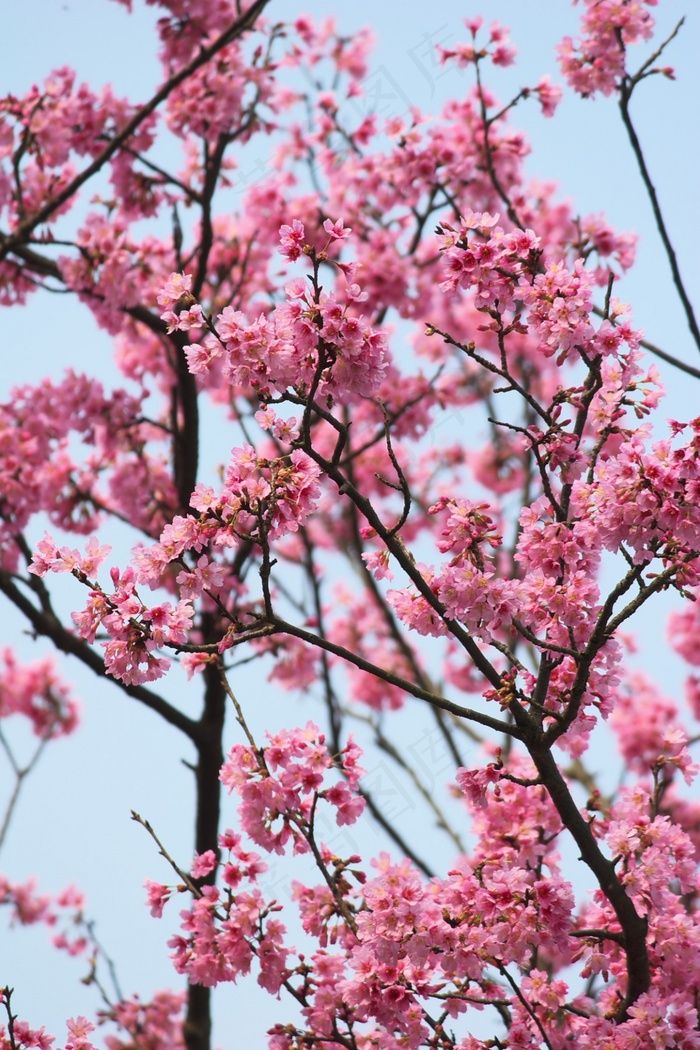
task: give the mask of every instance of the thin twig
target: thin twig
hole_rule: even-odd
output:
[[[159,853],[170,865],[182,881],[185,886],[195,897],[199,898],[203,896],[202,890],[198,887],[188,874],[181,869],[170,855],[163,845],[149,822],[143,818],[135,811],[131,809],[131,818],[145,828],[158,847]]]
[[[619,107],[623,123],[626,129],[637,163],[641,177],[648,194],[657,228],[666,252],[674,283],[685,313],[689,329],[698,348],[700,351],[700,328],[682,278],[675,250],[666,225],[656,189],[652,181],[640,141],[631,118],[629,106],[633,91],[641,78],[639,73],[636,77],[625,76],[621,82]],[[681,19],[671,34],[658,51],[658,55],[669,41],[679,32],[684,20]]]

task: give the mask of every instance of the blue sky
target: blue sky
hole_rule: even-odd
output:
[[[48,891],[74,881],[86,889],[100,936],[117,961],[124,991],[149,990],[174,984],[164,948],[167,926],[152,921],[143,905],[142,878],[168,879],[168,874],[143,831],[128,820],[129,807],[138,808],[156,824],[160,835],[185,860],[189,857],[191,820],[186,747],[151,716],[126,704],[118,692],[68,664],[65,672],[81,696],[85,713],[82,733],[51,748],[26,789],[1,866],[14,879],[36,873]],[[646,200],[613,101],[585,102],[567,97],[554,121],[542,120],[536,103],[518,108],[512,122],[525,129],[534,149],[527,166],[531,175],[556,182],[581,213],[604,211],[612,226],[640,233],[638,264],[621,290],[648,338],[684,360],[699,365],[674,293]],[[524,83],[534,84],[546,71],[559,80],[553,47],[565,32],[575,34],[578,12],[563,0],[493,0],[391,5],[358,0],[339,7],[338,22],[348,34],[369,23],[379,41],[369,75],[399,107],[408,103],[436,112],[446,98],[467,90],[467,75],[439,70],[429,58],[430,45],[464,38],[462,19],[480,12],[509,26],[520,57],[515,67],[498,73],[491,86],[505,100]],[[0,92],[21,93],[51,69],[68,63],[92,84],[109,83],[135,101],[145,101],[157,82],[152,10],[135,0],[133,17],[110,0],[23,0],[22,5],[4,4],[0,13]],[[642,86],[633,110],[689,289],[698,289],[697,201],[700,8],[686,0],[663,0],[656,12],[664,35],[687,12],[687,24],[664,60],[678,69],[675,83],[658,78]],[[83,309],[67,300],[34,299],[26,309],[6,310],[2,319],[2,397],[17,383],[60,374],[64,367],[89,368],[101,356],[108,379],[110,344]],[[9,940],[3,929],[0,953],[0,980],[16,984],[18,1011],[62,1036],[64,1018],[78,1013],[93,1014],[99,1005],[95,992],[78,984],[84,965],[61,959],[45,948],[45,931],[20,931]],[[251,981],[222,989],[217,1014],[217,1042],[229,1046],[231,1025],[238,1038],[258,1036],[274,1017],[286,1015]],[[662,366],[670,395],[664,415],[688,419],[698,413],[696,385]],[[325,16],[329,6],[319,0],[299,6],[286,0],[273,0],[268,12],[276,20],[306,12]],[[10,615],[0,629],[0,643],[18,644],[27,655],[36,653]],[[653,641],[660,628],[657,621],[647,626],[646,667],[654,672]],[[679,683],[681,670],[658,667],[664,682]],[[370,832],[367,851],[380,847]]]

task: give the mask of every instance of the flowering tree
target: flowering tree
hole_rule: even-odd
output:
[[[0,295],[11,306],[46,288],[76,296],[112,336],[124,386],[111,391],[87,374],[16,388],[0,410],[0,590],[31,629],[183,734],[196,750],[194,860],[176,857],[144,816],[133,814],[173,869],[169,884],[146,881],[150,912],[183,920],[168,946],[187,993],[164,992],[149,1001],[111,996],[98,975],[102,955],[76,890],[52,899],[0,876],[0,899],[20,923],[45,922],[58,929],[57,946],[86,956],[106,1002],[97,1017],[109,1047],[209,1047],[213,988],[245,978],[289,1003],[289,1019],[268,1034],[273,1048],[587,1048],[699,1047],[698,808],[682,791],[697,773],[679,708],[626,661],[628,621],[665,590],[686,599],[672,623],[674,648],[691,664],[699,662],[700,420],[672,422],[661,438],[650,428],[662,391],[649,351],[697,378],[700,372],[641,340],[614,287],[634,258],[634,238],[573,211],[523,175],[526,141],[509,123],[514,105],[531,98],[552,117],[561,92],[546,76],[503,105],[487,89],[489,67],[514,61],[506,30],[474,18],[439,60],[469,70],[473,87],[436,117],[349,120],[345,102],[362,92],[370,41],[300,17],[285,26],[268,0],[149,0],[159,7],[163,85],[145,106],[92,90],[63,67],[26,95],[0,102]],[[652,0],[584,0],[580,38],[562,40],[558,60],[571,91],[617,97],[693,339],[700,335],[629,110],[641,80],[671,73],[653,36]],[[21,784],[46,744],[76,727],[76,706],[51,660],[24,665],[8,649],[0,674],[0,716],[28,718],[39,746],[28,764],[20,765],[4,732],[0,738],[16,775],[0,838],[6,834]],[[386,815],[364,772],[377,748],[397,767],[445,839],[437,862]],[[314,697],[313,720],[290,706],[285,729],[256,738],[234,675],[246,660],[281,688]],[[450,758],[441,793],[401,746],[406,720],[428,719]],[[612,727],[625,765],[625,779],[614,792],[595,779],[588,743],[601,719]],[[27,1021],[4,972],[2,1050],[50,1046],[51,1038]],[[231,194],[242,149],[269,135],[275,161],[233,209]],[[339,849],[333,831],[362,821],[366,809],[383,828],[387,847],[377,858]],[[304,875],[284,905],[266,890],[264,872],[277,856]],[[170,700],[165,685],[175,663],[185,671],[202,706],[195,718]],[[207,406],[229,422],[215,463],[199,465]],[[66,1050],[91,1048],[95,1024],[82,1017],[69,1019]],[[55,573],[73,576],[73,617],[63,616],[55,596]],[[109,522],[131,530],[131,559],[111,556]],[[700,718],[700,678],[688,677],[689,713]],[[641,41],[647,53],[634,65],[627,50]],[[445,418],[443,444],[425,440]],[[227,708],[238,727],[223,733]],[[454,422],[474,418],[467,435]]]

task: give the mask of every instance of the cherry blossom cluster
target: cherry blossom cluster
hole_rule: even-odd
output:
[[[491,24],[488,35],[488,43],[476,49],[476,38],[483,26],[484,19],[480,16],[464,20],[464,24],[469,31],[472,38],[473,44],[461,44],[451,49],[440,47],[439,51],[442,61],[454,60],[460,68],[481,60],[488,56],[495,66],[510,66],[514,61],[518,52],[510,45],[508,30],[497,22]]]
[[[144,605],[137,592],[135,572],[129,566],[122,574],[115,567],[111,572],[114,591],[108,594],[99,589],[92,589],[84,612],[72,615],[80,636],[93,643],[100,626],[109,633],[109,640],[101,643],[105,654],[105,665],[110,674],[127,684],[141,683],[156,680],[166,673],[170,666],[170,660],[155,651],[166,646],[178,646],[186,643],[193,616],[192,605],[182,599],[174,606],[167,601],[151,607]]]
[[[168,991],[159,991],[148,1001],[144,1002],[137,996],[121,1000],[100,1014],[100,1023],[105,1025],[109,1022],[116,1027],[119,1034],[105,1034],[104,1041],[107,1050],[129,1050],[136,1040],[147,1050],[183,1050],[184,1044],[182,1017],[185,995]]]
[[[135,455],[135,446],[142,442],[144,434],[130,424],[141,414],[142,399],[120,388],[107,395],[101,383],[68,370],[62,382],[45,380],[35,386],[14,387],[7,403],[0,405],[0,440],[3,452],[0,473],[3,497],[3,512],[0,520],[1,560],[3,567],[14,572],[20,561],[20,551],[14,538],[44,506],[53,525],[72,532],[93,533],[99,521],[98,506],[111,505],[122,498],[142,525],[154,519],[154,502],[160,493],[169,497],[171,486],[155,466],[153,453]],[[152,496],[138,502],[133,486],[138,477]],[[90,465],[77,463],[71,451],[82,445]],[[106,486],[100,484],[108,463],[112,473]],[[132,486],[121,488],[128,473]]]
[[[278,1025],[272,1045],[284,1049],[296,1045],[291,1036],[309,1038],[312,1032],[331,1038],[347,1028],[360,1037],[360,1045],[417,1046],[429,1038],[428,1017],[422,1006],[427,1000],[453,1020],[483,1007],[503,994],[497,979],[498,969],[529,956],[533,937],[560,962],[566,957],[566,932],[570,927],[573,898],[570,887],[557,876],[556,856],[551,847],[561,826],[543,794],[503,779],[503,805],[496,803],[491,825],[482,841],[489,844],[471,865],[465,861],[445,878],[426,883],[408,860],[397,863],[384,853],[374,863],[377,874],[358,889],[364,905],[357,913],[356,932],[339,939],[342,950],[318,952],[314,959],[314,982],[301,985],[310,1002],[304,1011],[309,1028],[298,1032]],[[534,987],[526,985],[528,1005],[542,1003],[542,1020],[566,1000],[567,986],[543,974],[530,974]],[[481,985],[484,957],[494,966],[495,981]],[[544,858],[549,869],[547,878],[536,877]],[[529,1033],[535,1017],[532,1011],[522,1024]],[[306,915],[305,929],[317,931],[318,926]],[[315,894],[317,917],[323,889]],[[511,801],[521,802],[517,817]],[[523,841],[523,853],[512,845]]]
[[[167,567],[172,563],[182,564],[183,555],[192,551],[199,555],[193,565],[184,567],[176,579],[188,601],[198,597],[206,589],[215,590],[224,583],[225,567],[208,555],[199,553],[210,544],[223,550],[237,546],[243,541],[251,540],[263,544],[298,531],[313,511],[320,495],[320,469],[305,452],[297,448],[287,455],[271,458],[258,455],[252,445],[233,449],[225,474],[223,488],[219,496],[212,486],[199,483],[192,494],[191,505],[199,515],[177,516],[163,529],[158,542],[150,547],[137,546],[134,556],[135,581],[155,587],[160,584]]]
[[[697,1009],[693,996],[688,994],[684,970],[698,946],[697,924],[688,915],[682,903],[684,893],[697,894],[697,853],[689,835],[665,815],[653,815],[653,803],[648,791],[641,787],[624,790],[618,802],[596,820],[596,832],[605,837],[621,868],[623,881],[637,908],[647,916],[653,973],[652,988],[629,1010],[630,1018],[622,1024],[614,1026],[609,1022],[580,1026],[587,1046],[593,1046],[595,1038],[603,1033],[616,1045],[645,1046],[654,1031],[666,1040],[677,1039],[678,1045],[690,1047],[697,1045]],[[624,960],[620,949],[611,944],[606,952],[591,936],[582,942],[580,957],[588,959],[584,973],[624,973]],[[591,904],[584,909],[579,918],[580,930],[602,929],[613,920],[608,903],[598,890]],[[615,1009],[615,990],[609,983],[600,1002],[601,1014]]]
[[[689,593],[696,599],[689,607],[671,614],[668,623],[668,633],[670,644],[691,666],[696,667],[700,660],[695,642],[696,633],[698,629],[697,590],[693,589]],[[700,676],[693,674],[686,679],[686,697],[690,708],[695,718],[700,720]]]
[[[186,350],[190,370],[197,375],[206,374],[217,359],[227,381],[234,387],[251,388],[264,398],[293,389],[300,397],[312,392],[346,399],[374,395],[385,376],[388,354],[382,333],[373,329],[357,311],[357,305],[366,300],[367,295],[354,280],[355,265],[342,265],[343,286],[338,293],[327,293],[301,278],[290,280],[285,286],[285,301],[277,306],[271,318],[263,313],[251,323],[242,312],[227,307],[216,317],[212,326],[214,334],[206,335],[201,344],[191,344]],[[159,295],[159,303],[169,308],[161,315],[172,330],[203,326],[205,321],[201,308],[191,297],[192,276],[173,274]],[[306,243],[303,223],[295,219],[292,225],[280,226],[280,254],[292,261],[303,255],[316,255],[314,248]],[[330,244],[346,240],[352,231],[340,221],[325,220],[324,227]],[[327,246],[317,254],[319,259],[327,259]]]
[[[0,670],[0,719],[17,714],[26,716],[34,733],[43,738],[54,738],[71,733],[77,726],[79,709],[66,684],[59,679],[52,659],[48,658],[21,665],[12,650],[6,647],[0,655],[2,666]]]
[[[485,308],[497,300],[504,309],[513,306],[517,278],[528,271],[535,272],[540,256],[540,242],[532,230],[517,231],[507,234],[498,224],[499,214],[469,212],[461,218],[458,230],[448,224],[442,224],[440,238],[444,261],[445,278],[440,288],[447,294],[459,288],[478,287],[478,306]]]
[[[698,771],[697,764],[692,761],[688,746],[688,734],[682,723],[677,705],[669,699],[659,694],[658,690],[647,677],[637,672],[617,690],[615,708],[609,721],[618,737],[620,750],[629,767],[643,774],[652,772],[668,781],[676,769],[680,770],[686,780],[691,783]]]
[[[575,488],[576,509],[594,524],[598,544],[604,549],[616,551],[623,545],[631,552],[634,563],[643,565],[656,557],[667,567],[675,567],[673,579],[677,587],[694,587],[698,581],[696,564],[700,526],[696,503],[698,434],[700,423],[696,420],[688,424],[672,423],[674,437],[651,443],[648,424],[639,427],[620,445],[616,455],[597,464],[595,480],[591,483],[581,481]]]
[[[58,260],[63,280],[92,310],[99,324],[112,335],[117,335],[123,327],[124,308],[135,307],[142,301],[145,289],[149,286],[146,274],[156,263],[163,250],[153,239],[140,244],[130,237],[128,215],[114,217],[106,208],[103,212],[91,212],[87,217],[84,225],[77,233],[76,241],[80,246],[80,253],[77,257],[63,256]]]
[[[517,56],[517,52],[510,42],[507,29],[495,21],[489,27],[487,43],[480,42],[477,46],[477,39],[485,21],[479,16],[463,20],[472,38],[472,43],[461,43],[449,48],[437,47],[441,62],[445,64],[454,62],[460,70],[488,59],[496,66],[506,67],[513,64]],[[521,97],[527,97],[531,94],[536,95],[545,118],[553,116],[562,96],[561,87],[552,83],[550,75],[544,75],[534,88],[524,88],[521,92]]]
[[[61,573],[71,573],[87,581],[96,575],[107,556],[111,553],[112,548],[110,544],[101,545],[95,536],[91,536],[86,543],[86,552],[84,556],[76,549],[72,549],[66,546],[58,548],[50,534],[45,532],[44,537],[37,545],[35,555],[30,565],[29,571],[40,577],[46,576],[48,572]]]
[[[484,956],[498,969],[513,963],[524,966],[535,945],[559,963],[571,958],[578,942],[566,939],[572,923],[573,893],[560,875],[553,847],[562,825],[542,789],[527,785],[525,765],[498,761],[490,766],[491,805],[473,795],[474,774],[463,769],[457,778],[467,798],[474,798],[481,845],[472,861],[427,884],[408,860],[395,864],[386,853],[375,862],[376,876],[353,887],[336,873],[330,886],[294,887],[306,933],[321,938],[321,950],[314,952],[311,966],[284,944],[285,928],[275,916],[281,906],[266,902],[256,884],[265,867],[257,855],[244,850],[239,836],[227,831],[219,842],[230,858],[223,864],[223,890],[205,884],[184,916],[183,933],[171,941],[177,968],[204,984],[215,984],[247,973],[257,957],[260,984],[276,994],[283,985],[294,988],[304,1005],[308,1037],[329,1036],[346,1028],[371,1039],[389,1031],[416,1047],[429,1035],[422,1004],[427,998],[445,1002],[453,1019],[503,994],[496,982],[479,991]],[[268,737],[271,743],[260,752],[239,746],[230,755],[222,773],[242,796],[242,813],[249,784],[273,777],[266,765],[278,772],[279,785],[295,796],[284,803],[286,813],[311,813],[301,797],[305,791],[317,792],[331,761],[316,726]],[[567,998],[567,984],[532,970],[523,988],[541,1021],[550,1021]],[[160,914],[171,889],[149,882],[148,895],[154,914]],[[191,877],[206,877],[217,864],[214,853],[195,857]],[[356,781],[358,750],[351,746],[341,755],[345,774]],[[277,1026],[271,1046],[289,1047],[293,1028]],[[332,889],[343,889],[350,911],[338,917]],[[261,843],[271,852],[282,848],[279,836]],[[295,849],[308,850],[308,841],[291,836]],[[536,1018],[532,1011],[521,1022],[528,1032]],[[357,912],[351,902],[358,895],[363,905]],[[329,943],[329,918],[336,917]],[[320,849],[321,859],[331,861],[327,850]],[[258,834],[259,820],[251,828]]]
[[[21,884],[12,884],[3,875],[0,879],[0,903],[11,908],[14,921],[26,924],[42,921],[52,924],[55,922],[55,914],[51,908],[51,898],[47,895],[38,896],[35,890],[37,881],[33,879]]]
[[[187,79],[187,83],[170,94],[166,111],[166,119],[169,129],[178,136],[193,135],[212,144],[221,136],[240,132],[241,118],[256,95],[258,108],[265,104],[270,107],[269,129],[273,129],[276,104],[274,82],[271,69],[263,62],[250,61],[239,41],[228,45],[220,51],[217,62],[204,65]],[[190,21],[191,31],[199,22],[204,34],[199,36],[188,34],[190,55],[182,54],[182,59],[194,57],[196,50],[207,42],[213,43],[219,31],[229,27],[235,5],[226,3],[222,6],[215,26],[209,13],[207,30],[196,18]],[[246,128],[242,140],[246,141],[258,127],[252,124]],[[265,128],[265,123],[260,120],[260,126]]]
[[[188,887],[196,895],[191,907],[181,913],[183,935],[174,936],[170,941],[175,968],[196,983],[212,986],[248,973],[256,955],[261,965],[260,984],[272,992],[278,993],[287,953],[281,947],[284,928],[274,916],[280,910],[274,901],[266,903],[255,882],[268,868],[258,854],[245,849],[238,833],[228,830],[219,835],[219,849],[227,858],[220,862],[220,872],[224,889],[220,890],[208,882],[198,890],[192,881]],[[186,885],[172,887],[146,880],[147,893],[151,914],[159,918],[173,892],[187,890]],[[191,868],[191,880],[205,880],[219,865],[214,850],[195,856]]]
[[[52,940],[55,947],[73,956],[84,954],[88,946],[89,938],[83,922],[84,896],[73,885],[55,895],[37,893],[35,879],[30,879],[22,883],[12,883],[0,874],[0,905],[9,909],[10,924],[31,925],[42,923],[54,932]]]
[[[557,364],[565,361],[573,349],[581,347],[597,355],[605,351],[602,334],[598,340],[590,319],[593,302],[594,277],[578,259],[571,270],[561,262],[553,261],[541,272],[541,240],[530,230],[507,233],[497,224],[499,215],[472,213],[463,218],[458,231],[446,224],[442,225],[441,246],[445,260],[445,278],[440,287],[447,294],[459,288],[473,288],[475,308],[484,313],[493,313],[495,303],[501,316],[507,311],[516,314],[516,300],[527,305],[529,331],[536,337],[538,350],[547,357],[557,355]],[[510,331],[518,329],[519,317],[512,321]]]
[[[150,607],[145,606],[138,595],[136,574],[130,566],[121,574],[116,567],[110,571],[114,590],[107,594],[92,578],[112,548],[107,545],[100,548],[93,536],[88,542],[86,556],[66,547],[57,548],[51,536],[47,533],[39,545],[28,570],[41,578],[48,573],[70,572],[91,589],[87,605],[83,612],[72,614],[79,635],[92,643],[101,627],[109,633],[109,640],[102,643],[105,653],[105,664],[108,671],[126,684],[151,681],[162,676],[170,666],[168,658],[156,655],[155,650],[166,646],[185,644],[193,613],[191,604],[181,599],[174,608],[169,601]]]
[[[358,31],[349,36],[339,35],[337,21],[331,17],[324,18],[322,22],[316,22],[312,16],[302,15],[291,24],[298,37],[299,44],[295,40],[284,60],[286,64],[293,66],[306,62],[310,68],[317,67],[332,56],[333,66],[349,79],[349,93],[357,89],[357,83],[367,76],[369,58],[373,41],[371,30],[367,27],[360,27]]]
[[[326,610],[329,638],[338,645],[351,652],[360,653],[369,663],[381,666],[402,678],[410,677],[410,657],[398,647],[385,618],[375,605],[366,602],[361,595],[353,594],[347,587],[339,585],[334,594],[333,607]],[[399,710],[406,702],[406,696],[402,689],[352,665],[345,664],[344,671],[348,686],[348,690],[354,701],[377,711]],[[381,568],[373,569],[375,577],[391,579],[391,573]],[[369,555],[365,559],[368,568],[372,568],[374,558],[388,553],[384,551]]]
[[[364,798],[354,793],[363,771],[359,764],[361,752],[351,739],[339,755],[333,757],[325,743],[325,738],[316,725],[309,721],[305,728],[267,735],[269,743],[259,752],[251,746],[235,745],[229,752],[221,771],[221,780],[230,792],[234,791],[240,796],[239,813],[241,825],[251,839],[269,852],[284,853],[286,845],[291,842],[294,853],[305,853],[311,849],[309,840],[317,803],[321,798],[335,809],[335,821],[339,826],[354,823],[365,808]],[[345,778],[327,787],[323,786],[327,770],[339,769]]]
[[[262,545],[298,530],[315,505],[319,495],[319,469],[303,451],[296,449],[288,456],[269,461],[256,455],[251,445],[234,451],[225,478],[225,489],[218,499],[212,487],[199,485],[192,496],[192,504],[200,515],[177,518],[163,530],[159,542],[150,548],[140,547],[135,551],[134,564],[121,572],[114,566],[110,572],[114,591],[106,592],[92,579],[111,549],[91,536],[84,556],[69,547],[58,548],[48,532],[38,545],[28,570],[38,576],[69,571],[91,589],[86,609],[73,615],[80,636],[93,643],[100,627],[111,637],[102,643],[107,670],[126,684],[153,681],[166,673],[172,661],[156,652],[164,647],[178,648],[186,643],[194,614],[193,601],[205,592],[212,594],[226,582],[226,568],[200,551],[211,542],[223,549],[252,538]],[[167,601],[151,606],[144,604],[137,590],[139,583],[157,587],[167,566],[174,562],[181,568],[176,578],[182,598],[174,605]],[[193,563],[187,564],[182,556],[194,551]]]
[[[397,1042],[382,1040],[385,1045],[420,1045],[430,1034],[420,1001],[435,996],[453,1020],[504,996],[498,975],[514,964],[528,968],[516,995],[506,995],[514,1016],[509,1030],[516,1045],[528,1046],[569,1007],[569,986],[546,970],[527,967],[534,945],[550,966],[586,959],[588,974],[599,971],[604,930],[615,928],[599,891],[585,913],[574,923],[572,888],[558,873],[558,856],[552,851],[562,827],[542,788],[528,782],[526,765],[511,762],[506,768],[500,756],[480,773],[464,770],[457,776],[466,798],[472,799],[479,845],[471,862],[426,885],[409,862],[396,863],[384,854],[376,863],[377,875],[360,889],[364,906],[357,914],[357,935],[342,937],[342,951],[323,950],[314,956],[313,981],[303,969],[306,1030],[277,1025],[271,1046],[286,1048],[296,1045],[295,1038],[332,1037],[347,1028],[371,1042],[392,1031]],[[677,892],[649,903],[657,946],[654,988],[641,998],[624,1023],[615,1025],[604,1016],[586,1018],[586,997],[577,998],[571,1029],[591,1049],[603,1033],[612,1045],[642,1047],[653,1030],[691,1050],[696,1044],[697,1010],[683,989],[682,965],[667,967],[663,960],[669,936],[688,937]],[[665,882],[688,888],[692,871],[687,839],[664,818],[650,821],[643,794],[624,800],[615,815],[600,822],[599,829],[619,852],[632,893],[649,887],[648,877],[635,858],[665,867]],[[317,906],[305,914],[305,930],[317,933],[322,890],[305,891],[302,899]],[[604,964],[620,977],[620,952],[607,950]],[[481,985],[484,955],[494,968],[494,981]],[[679,921],[668,926],[661,915],[671,901]],[[614,1010],[619,989],[612,982],[606,995],[608,1008]],[[482,1043],[468,1036],[459,1046],[484,1047]],[[289,968],[286,979],[294,984],[297,970]]]
[[[509,621],[513,613],[511,598],[513,587],[511,581],[500,579],[488,563],[476,564],[468,560],[460,561],[456,559],[439,572],[430,567],[422,566],[422,573],[430,588],[439,598],[447,618],[460,621],[477,637],[488,639],[505,622]],[[413,590],[393,590],[387,597],[401,620],[420,634],[444,635],[447,629],[442,617],[436,613],[426,598]]]
[[[12,159],[22,170],[21,195],[17,191],[17,185],[4,177],[0,178],[0,217],[11,229],[28,215],[38,211],[47,198],[65,187],[76,173],[75,160],[79,157],[95,157],[101,152],[106,137],[111,134],[131,116],[133,109],[126,100],[116,98],[109,86],[96,93],[86,84],[76,85],[76,74],[66,66],[53,71],[41,87],[35,84],[22,99],[10,95],[0,102],[0,156]]]
[[[353,793],[363,772],[359,765],[360,751],[351,740],[337,757],[331,756],[317,727],[310,723],[303,729],[268,736],[268,745],[261,749],[235,745],[221,770],[221,781],[240,796],[239,814],[244,832],[268,852],[282,853],[290,839],[296,854],[315,849],[324,863],[334,864],[336,890],[344,867],[358,857],[343,863],[313,838],[317,806],[321,800],[333,808],[338,826],[354,822],[364,809],[364,800]],[[256,883],[267,867],[258,854],[245,849],[240,835],[228,830],[218,840],[228,859],[221,862],[221,877],[225,892],[207,884],[198,892],[191,909],[184,913],[183,933],[170,941],[176,968],[198,983],[213,985],[247,973],[256,956],[260,968],[259,983],[275,995],[288,974],[286,961],[290,951],[283,945],[284,926],[273,916],[282,909],[274,901],[266,903]],[[152,914],[159,916],[173,891],[167,886],[147,881],[148,897]],[[191,870],[192,879],[206,878],[217,866],[216,854],[212,851],[195,857]],[[311,902],[307,891],[299,888],[304,925],[318,927],[321,914],[316,906],[306,911]],[[324,788],[325,775],[335,767],[345,778]],[[338,909],[332,904],[321,924],[324,930]]]
[[[128,1000],[121,1000],[99,1015],[99,1026],[112,1022],[121,1034],[104,1034],[104,1045],[110,1050],[128,1050],[137,1038],[140,1045],[151,1050],[183,1050],[182,1019],[183,995],[167,992],[157,992],[149,1003],[142,1003],[138,996]],[[29,1050],[35,1048],[51,1050],[57,1038],[49,1035],[44,1028],[34,1029],[26,1022],[11,1013],[11,1034],[9,1025],[0,1024],[0,1047],[4,1050]],[[97,1026],[82,1015],[66,1021],[65,1050],[95,1050],[91,1037]],[[12,1000],[8,990],[0,989],[0,1006],[11,1012]]]
[[[580,226],[582,241],[577,247],[582,257],[586,260],[595,253],[599,258],[599,263],[593,270],[596,284],[606,286],[611,269],[615,270],[614,262],[617,266],[619,272],[623,272],[631,268],[635,259],[637,236],[633,233],[616,231],[607,223],[602,215],[590,215],[581,219]]]
[[[581,20],[583,36],[575,41],[567,35],[558,47],[560,67],[571,88],[585,97],[590,97],[601,91],[606,97],[615,91],[626,72],[626,48],[652,36],[654,20],[648,8],[657,6],[656,0],[584,0],[585,10]]]
[[[50,1050],[56,1038],[48,1034],[43,1026],[39,1029],[34,1029],[26,1022],[13,1015],[9,1027],[0,1023],[0,1047],[4,1050],[28,1050],[37,1046],[42,1050]],[[96,1050],[89,1037],[96,1026],[84,1016],[68,1019],[66,1023],[67,1034],[65,1042],[65,1050]],[[6,991],[0,990],[0,1005],[10,1008],[10,998]]]
[[[253,960],[257,957],[260,962],[259,984],[272,994],[278,994],[285,975],[288,951],[283,944],[284,927],[273,915],[279,908],[273,903],[267,904],[259,889],[238,893],[223,904],[219,889],[206,885],[185,916],[182,926],[184,936],[178,935],[169,941],[176,971],[187,975],[193,983],[211,987],[249,973]]]

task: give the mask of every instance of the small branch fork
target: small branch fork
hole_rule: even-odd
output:
[[[15,1023],[17,1020],[17,1015],[13,1014],[11,1004],[11,999],[14,992],[14,989],[7,986],[0,989],[0,1000],[7,1017],[6,1033],[10,1048],[10,1050],[19,1050],[18,1044],[15,1034]]]
[[[15,783],[10,795],[0,827],[0,850],[4,844],[14,812],[18,803],[21,790],[26,779],[38,763],[45,748],[51,737],[50,732],[43,736],[38,743],[28,761],[22,766],[18,763],[14,753],[0,727],[0,747],[4,750],[15,778]]]

